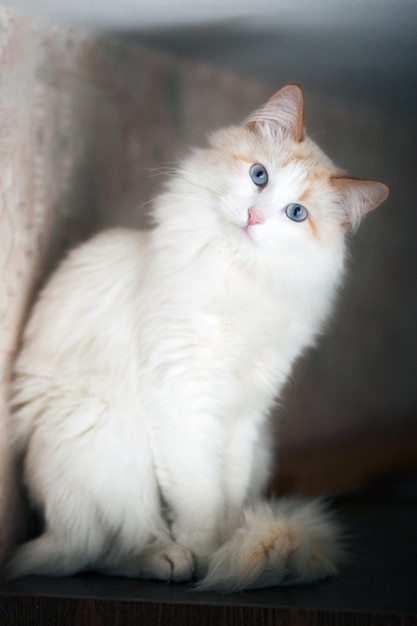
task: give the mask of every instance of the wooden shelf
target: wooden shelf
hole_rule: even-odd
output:
[[[410,626],[417,623],[417,494],[415,477],[406,479],[341,498],[336,504],[349,536],[353,558],[342,569],[338,578],[310,586],[266,589],[237,594],[202,593],[193,591],[189,585],[165,584],[87,575],[58,579],[32,577],[3,584],[0,588],[0,626],[171,626],[270,626],[274,625],[285,626]]]

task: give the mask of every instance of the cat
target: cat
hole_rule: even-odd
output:
[[[119,228],[99,234],[69,253],[41,292],[25,330],[20,351],[15,361],[11,389],[11,442],[16,455],[22,459],[26,489],[44,519],[43,534],[17,547],[6,569],[10,578],[33,574],[63,576],[89,569],[111,575],[183,582],[195,580],[198,588],[231,591],[281,584],[309,582],[335,573],[340,552],[339,527],[321,502],[286,499],[268,502],[264,497],[272,465],[270,411],[300,354],[315,342],[331,312],[344,273],[346,233],[389,195],[384,183],[347,177],[305,133],[303,126],[303,92],[298,85],[286,85],[240,126],[219,130],[210,137],[208,147],[191,151],[153,204],[154,228],[148,232]]]

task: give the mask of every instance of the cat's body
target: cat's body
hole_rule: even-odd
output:
[[[204,576],[202,588],[234,589],[278,583],[286,580],[307,581],[333,572],[337,530],[317,503],[260,503],[269,475],[272,448],[268,416],[273,403],[289,375],[294,359],[315,340],[330,312],[336,290],[343,275],[346,227],[384,199],[387,190],[381,183],[347,180],[302,132],[302,95],[298,87],[290,86],[283,89],[242,127],[216,132],[208,149],[194,152],[155,203],[156,228],[148,233],[120,230],[104,232],[71,253],[46,286],[28,324],[16,363],[12,391],[12,435],[17,452],[24,457],[26,483],[32,498],[45,517],[44,535],[18,548],[8,570],[12,577],[32,573],[63,575],[87,569],[131,576],[177,580]]]

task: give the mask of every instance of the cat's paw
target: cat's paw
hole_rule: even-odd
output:
[[[341,552],[339,545],[340,529],[319,501],[305,502],[297,500],[284,500],[280,502],[259,504],[244,511],[242,523],[232,536],[212,557],[207,576],[196,585],[199,590],[237,591],[244,589],[282,585],[307,583],[335,574],[337,560]]]
[[[172,542],[160,542],[147,547],[141,555],[140,560],[142,578],[176,582],[186,582],[192,579],[194,574],[194,559],[191,551],[179,544]]]

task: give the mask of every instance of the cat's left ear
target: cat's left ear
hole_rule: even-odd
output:
[[[282,88],[272,96],[266,104],[247,118],[244,124],[254,132],[266,133],[270,135],[275,135],[279,133],[289,134],[295,141],[300,142],[304,138],[303,121],[303,117],[304,99],[302,89],[297,85],[291,84]]]
[[[370,180],[365,180],[348,177],[335,177],[333,182],[339,194],[342,211],[342,221],[355,228],[365,214],[373,210],[387,198],[389,193],[389,187],[383,183]]]

